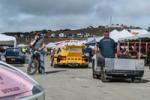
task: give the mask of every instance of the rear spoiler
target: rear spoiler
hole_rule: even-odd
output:
[[[86,46],[82,45],[66,45],[66,48],[84,48]]]

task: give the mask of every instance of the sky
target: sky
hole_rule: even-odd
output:
[[[150,0],[0,0],[0,32],[17,32],[21,31],[22,32],[35,30],[48,29],[52,30],[63,29],[69,28],[72,29],[84,28],[90,26],[109,25],[110,23],[110,17],[112,17],[111,25],[112,24],[122,24],[139,26],[144,27],[149,27],[150,23]]]

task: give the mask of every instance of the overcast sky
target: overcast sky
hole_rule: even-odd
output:
[[[110,21],[110,16],[112,16],[112,23],[115,24],[120,24],[135,25],[139,26],[146,27],[150,26],[150,0],[0,0],[0,32],[22,31],[40,30],[43,29],[51,29],[53,30],[58,29],[73,28],[71,29],[83,28],[89,26],[107,25]]]

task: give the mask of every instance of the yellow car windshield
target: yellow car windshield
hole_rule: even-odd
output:
[[[71,52],[81,52],[81,48],[69,48],[68,51]]]

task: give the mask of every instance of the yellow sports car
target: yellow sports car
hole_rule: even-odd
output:
[[[67,45],[62,48],[58,49],[57,53],[55,53],[54,58],[54,67],[61,65],[72,66],[74,66],[81,67],[79,66],[84,67],[88,67],[89,61],[87,57],[83,54],[83,50],[85,46],[83,45],[77,46],[79,45]]]

